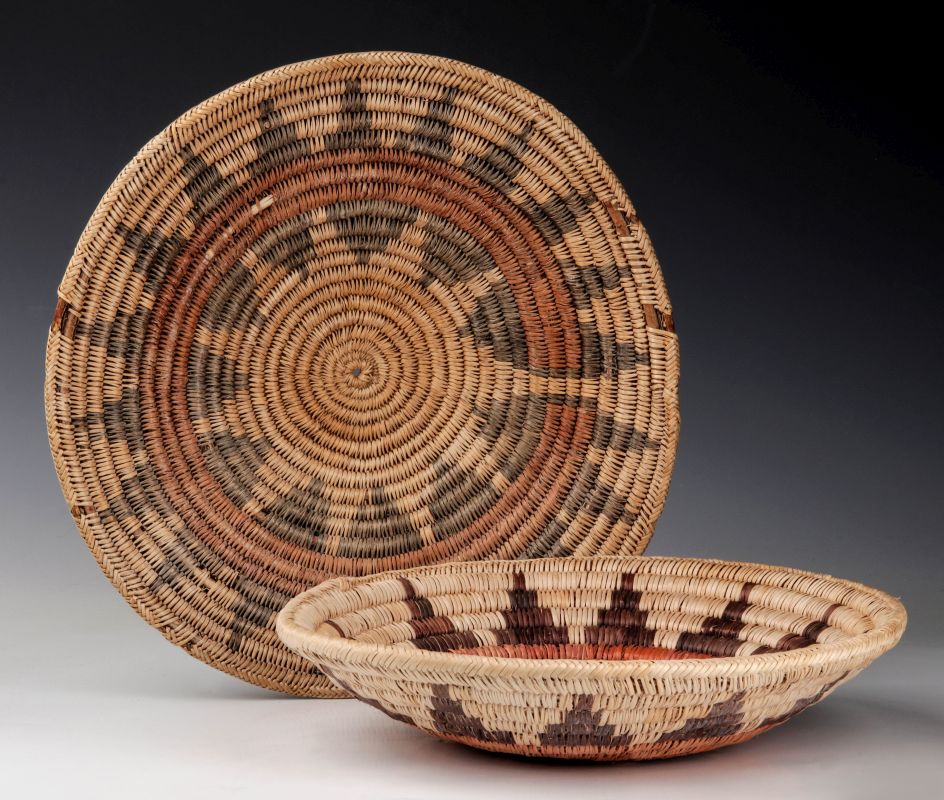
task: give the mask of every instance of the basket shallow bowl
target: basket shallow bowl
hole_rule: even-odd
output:
[[[315,662],[340,688],[395,718],[437,736],[484,749],[535,756],[610,760],[663,758],[704,751],[746,740],[783,722],[829,694],[897,642],[905,626],[906,613],[898,599],[864,585],[792,569],[723,561],[653,557],[599,557],[448,564],[352,579],[333,579],[294,598],[277,617],[277,632],[288,647]]]
[[[109,578],[144,618],[195,657],[256,684],[304,695],[339,694],[313,665],[282,647],[274,631],[275,614],[297,593],[325,579],[467,559],[642,553],[664,504],[678,438],[678,351],[671,308],[652,244],[620,182],[580,131],[547,102],[504,78],[459,62],[414,53],[350,53],[291,65],[256,76],[203,102],[159,133],[118,176],[88,223],[61,284],[47,351],[46,408],[51,448],[65,496],[87,543]]]

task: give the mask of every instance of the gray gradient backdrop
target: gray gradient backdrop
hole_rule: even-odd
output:
[[[755,794],[818,797],[877,797],[904,784],[912,797],[939,796],[944,748],[942,574],[941,235],[944,204],[940,131],[932,126],[937,71],[931,25],[918,17],[824,19],[810,10],[661,3],[347,3],[162,5],[135,12],[131,4],[31,4],[7,11],[0,32],[0,594],[6,614],[0,656],[0,791],[4,796],[140,796],[309,791],[349,797],[473,797],[515,794],[622,796],[630,786],[670,796]],[[94,565],[62,501],[47,448],[42,407],[43,350],[57,285],[82,228],[109,182],[145,141],[192,104],[263,69],[338,51],[399,48],[456,57],[507,75],[549,99],[582,128],[622,179],[654,241],[674,304],[682,351],[682,440],[669,500],[649,552],[780,563],[866,581],[904,598],[911,621],[901,646],[820,706],[748,745],[674,763],[590,768],[528,763],[483,755],[428,739],[355,703],[284,700],[215,672],[168,645],[127,607]]]

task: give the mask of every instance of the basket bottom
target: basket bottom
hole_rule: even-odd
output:
[[[727,735],[686,740],[608,747],[594,743],[538,746],[480,740],[473,737],[453,735],[429,731],[425,731],[444,740],[487,751],[533,758],[543,758],[559,760],[592,761],[641,761],[667,759],[706,752],[747,741],[775,726],[766,724],[753,730]]]

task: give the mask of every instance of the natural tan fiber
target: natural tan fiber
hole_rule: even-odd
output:
[[[207,663],[260,685],[311,696],[338,693],[311,664],[282,647],[274,633],[274,615],[293,595],[327,578],[464,559],[639,553],[645,546],[664,503],[676,447],[678,355],[670,305],[651,244],[618,180],[576,126],[546,102],[508,80],[453,60],[403,53],[360,53],[299,63],[259,75],[198,105],[152,139],[119,175],[88,223],[62,282],[47,351],[46,407],[50,442],[65,496],[86,541],[107,575],[138,612],[172,641]]]
[[[611,558],[602,557],[446,564],[355,579],[338,577],[294,598],[277,618],[278,634],[289,647],[318,664],[339,686],[395,718],[440,737],[491,750],[539,756],[614,760],[663,758],[703,751],[745,740],[783,722],[829,694],[897,642],[906,624],[905,610],[897,599],[860,584],[791,569],[733,562],[659,557]]]

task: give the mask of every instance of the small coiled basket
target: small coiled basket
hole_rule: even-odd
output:
[[[710,560],[654,557],[618,558],[601,557],[449,564],[354,579],[338,578],[297,596],[277,617],[278,634],[291,649],[316,663],[335,684],[389,715],[439,737],[485,749],[535,756],[608,760],[665,758],[704,751],[743,741],[784,722],[827,695],[897,643],[907,620],[902,604],[888,595],[860,584],[786,568]]]

